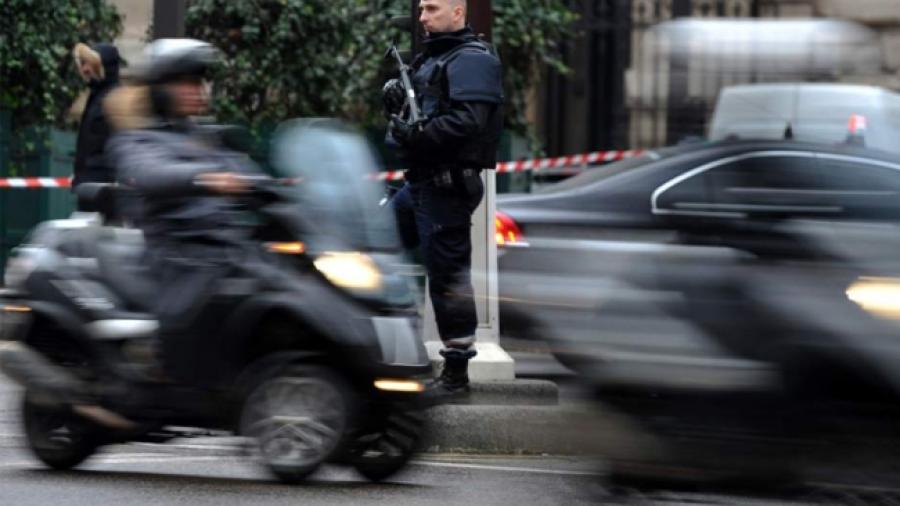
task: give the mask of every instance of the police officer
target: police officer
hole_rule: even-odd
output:
[[[412,79],[424,118],[417,123],[402,115],[407,94],[397,79],[386,82],[383,91],[385,110],[391,118],[386,143],[397,148],[408,169],[405,176],[407,182],[392,200],[405,247],[420,246],[429,281],[429,290],[443,347],[440,353],[445,359],[443,371],[430,392],[439,399],[469,391],[468,362],[476,353],[473,349],[477,320],[470,276],[472,246],[470,232],[472,214],[484,196],[480,170],[495,167],[497,148],[503,120],[502,108],[503,100],[501,65],[492,48],[480,40],[466,24],[466,0],[421,0],[419,19],[427,33],[423,53],[411,65],[414,72]]]

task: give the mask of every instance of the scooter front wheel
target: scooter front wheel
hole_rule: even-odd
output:
[[[30,449],[37,458],[49,467],[58,470],[68,470],[78,465],[95,453],[99,445],[98,428],[89,421],[72,412],[70,406],[57,406],[45,405],[35,402],[33,393],[26,391],[22,404],[22,419],[27,442]]]
[[[315,366],[298,366],[287,369],[259,382],[251,391],[244,403],[240,424],[241,434],[256,441],[256,451],[266,465],[279,480],[286,483],[298,483],[312,473],[335,452],[345,435],[349,415],[347,389],[341,377],[326,368]]]

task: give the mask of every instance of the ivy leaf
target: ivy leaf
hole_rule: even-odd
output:
[[[225,62],[214,73],[214,111],[219,121],[244,123],[256,134],[292,117],[335,115],[370,128],[384,127],[384,120],[381,114],[380,91],[385,72],[384,51],[393,40],[402,40],[403,35],[388,23],[389,16],[408,13],[409,0],[192,0],[187,13],[186,26],[188,35],[211,42],[224,52]],[[504,87],[507,98],[506,123],[508,128],[536,140],[534,127],[526,121],[526,97],[538,83],[540,68],[549,65],[563,72],[568,71],[561,58],[560,42],[576,36],[574,26],[577,16],[567,8],[565,0],[494,0],[494,41],[504,65]]]

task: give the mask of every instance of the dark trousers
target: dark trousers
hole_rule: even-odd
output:
[[[479,179],[474,190],[467,191],[455,186],[440,187],[432,180],[416,183],[407,183],[393,198],[392,205],[395,212],[404,246],[409,249],[420,247],[429,282],[429,291],[441,340],[451,346],[466,346],[465,339],[474,336],[477,326],[477,317],[471,281],[471,217],[483,197],[483,188]]]
[[[165,244],[151,246],[148,251],[148,262],[155,279],[159,284],[159,296],[153,309],[159,320],[163,360],[167,373],[180,383],[196,385],[212,384],[228,369],[233,350],[228,343],[222,341],[222,318],[228,316],[225,306],[211,304],[220,290],[220,283],[229,278],[251,279],[257,290],[274,288],[285,289],[290,286],[291,278],[287,273],[265,259],[254,244],[204,243],[170,241]]]
[[[214,376],[221,365],[215,356],[218,343],[210,342],[214,337],[201,330],[200,319],[202,311],[215,292],[217,282],[226,277],[234,270],[234,262],[228,259],[230,253],[208,245],[170,242],[164,245],[150,245],[148,261],[152,274],[159,287],[159,296],[152,308],[159,321],[163,360],[167,374],[180,383],[191,384],[201,383]]]

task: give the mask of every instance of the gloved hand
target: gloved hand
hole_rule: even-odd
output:
[[[239,174],[232,172],[213,172],[198,174],[195,179],[195,183],[206,188],[210,191],[223,194],[236,194],[245,193],[250,190],[250,186],[246,179],[241,178]]]
[[[401,145],[405,146],[415,144],[417,136],[422,133],[423,121],[415,122],[410,122],[403,119],[395,114],[391,118],[389,126],[389,131],[394,140]]]
[[[385,116],[389,118],[394,115],[399,115],[404,107],[406,100],[406,93],[399,79],[394,78],[387,81],[384,85],[382,91],[382,98]]]

